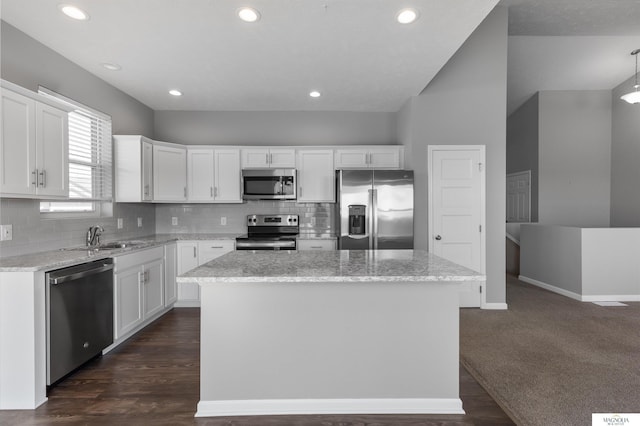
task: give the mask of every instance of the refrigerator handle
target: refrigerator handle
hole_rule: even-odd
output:
[[[369,221],[369,249],[378,249],[377,228],[378,224],[377,213],[377,189],[369,189],[369,196],[370,200],[369,204],[370,208]]]

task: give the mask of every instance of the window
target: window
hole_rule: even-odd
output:
[[[112,201],[112,149],[111,118],[104,114],[40,86],[39,93],[69,104],[76,109],[69,114],[69,201],[48,201],[40,203],[40,213],[68,213],[72,217],[85,216],[98,216],[106,213],[101,207]]]

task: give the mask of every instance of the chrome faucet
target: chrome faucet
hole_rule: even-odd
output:
[[[87,232],[86,243],[87,247],[94,247],[100,244],[100,237],[104,229],[99,225],[91,226]]]

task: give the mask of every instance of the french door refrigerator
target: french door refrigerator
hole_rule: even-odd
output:
[[[403,170],[338,170],[337,175],[337,194],[339,205],[339,229],[338,248],[344,250],[413,249],[413,212],[414,204],[413,171]]]

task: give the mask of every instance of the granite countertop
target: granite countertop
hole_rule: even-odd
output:
[[[374,282],[378,281],[397,282],[485,281],[485,276],[422,250],[382,250],[378,251],[360,250],[344,250],[340,251],[237,251],[228,253],[201,266],[177,278],[178,282],[195,282],[201,284],[223,282]]]
[[[88,250],[81,246],[66,248],[16,256],[0,258],[0,272],[33,272],[45,270],[51,270],[71,266],[82,263],[116,256],[163,245],[172,241],[205,240],[228,239],[234,239],[240,234],[201,233],[199,234],[159,234],[142,237],[118,240],[117,241],[132,242],[136,243],[128,247],[109,250],[102,250],[98,251]],[[111,241],[103,241],[108,244]]]

